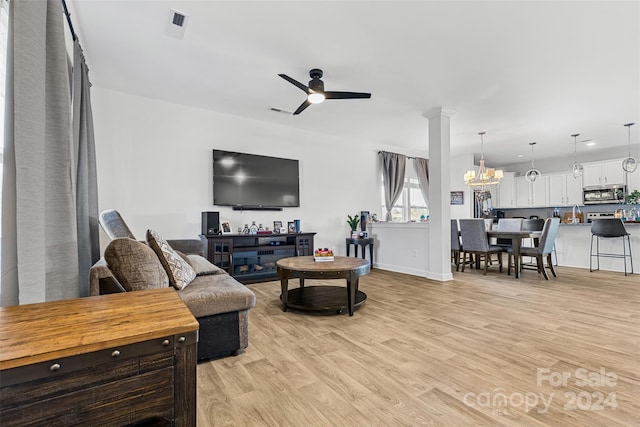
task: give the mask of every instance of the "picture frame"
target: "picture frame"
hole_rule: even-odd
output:
[[[282,221],[273,221],[273,233],[276,234],[280,234],[282,227]]]
[[[233,234],[232,228],[229,221],[222,221],[221,224],[220,230],[223,235],[228,234]]]
[[[450,194],[450,204],[453,205],[464,205],[464,191],[451,191]]]
[[[296,223],[293,221],[289,221],[288,224],[288,230],[287,228],[288,233],[297,233],[296,227]]]

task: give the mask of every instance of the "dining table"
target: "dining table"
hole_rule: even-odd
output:
[[[515,278],[520,278],[520,252],[522,245],[522,240],[528,238],[533,238],[536,245],[541,235],[541,231],[513,231],[487,230],[487,238],[496,238],[511,239],[512,243],[512,250],[514,258]]]

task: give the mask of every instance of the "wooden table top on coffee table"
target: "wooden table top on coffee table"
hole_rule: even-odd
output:
[[[340,313],[345,307],[349,309],[349,314],[353,315],[355,308],[360,306],[366,299],[366,294],[358,289],[358,280],[360,276],[367,274],[370,270],[370,262],[362,259],[347,257],[335,256],[334,261],[316,262],[312,256],[303,256],[280,259],[276,262],[278,274],[281,280],[281,297],[284,312],[289,307],[301,310],[321,311],[326,310],[335,310]],[[304,279],[346,279],[347,284],[346,293],[344,287],[334,286],[310,286],[305,288]],[[300,287],[288,291],[288,281],[291,277],[300,279]]]

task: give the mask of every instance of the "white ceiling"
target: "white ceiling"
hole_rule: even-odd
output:
[[[489,164],[502,165],[530,159],[530,142],[536,141],[536,159],[573,155],[572,133],[580,133],[578,140],[595,140],[594,148],[581,143],[577,150],[627,151],[627,130],[622,124],[640,121],[640,1],[468,1],[277,1],[124,1],[68,0],[73,22],[86,54],[93,85],[306,130],[342,136],[358,143],[399,147],[406,150],[427,150],[428,121],[421,114],[442,106],[457,112],[452,120],[452,153],[479,152],[480,142],[477,131],[485,131],[485,156]],[[303,102],[305,93],[276,75],[281,72],[306,84],[310,68],[323,68],[326,90],[372,92],[370,100],[332,100],[310,107],[297,117],[269,111],[271,107],[292,111]],[[183,40],[166,35],[171,7],[190,16]],[[640,123],[632,127],[632,142],[637,148]]]

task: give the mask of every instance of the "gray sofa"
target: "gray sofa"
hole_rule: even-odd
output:
[[[248,346],[248,311],[255,306],[255,294],[222,270],[204,260],[204,244],[199,240],[168,240],[168,244],[188,263],[193,265],[196,276],[176,292],[199,322],[198,362],[240,353]],[[107,225],[103,214],[101,218],[101,225],[113,239],[106,249],[103,257],[90,269],[90,294],[94,295],[141,290],[169,286],[171,273],[161,261],[161,257],[150,246],[129,237],[115,237],[114,228]],[[120,229],[119,233],[132,235],[116,211],[117,217],[122,224],[117,225]],[[123,223],[126,229],[121,229]]]

